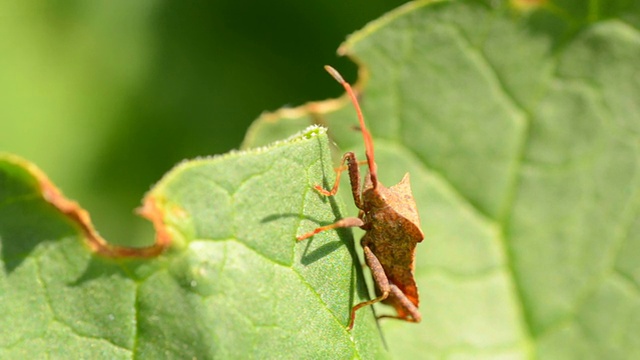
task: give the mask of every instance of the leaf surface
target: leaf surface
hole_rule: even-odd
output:
[[[33,358],[46,355],[52,358],[109,358],[267,358],[275,356],[294,359],[319,357],[344,358],[384,358],[386,354],[371,310],[359,312],[357,327],[350,333],[345,329],[352,304],[367,297],[360,268],[353,266],[354,247],[348,231],[340,238],[334,233],[323,234],[305,243],[296,243],[295,236],[301,230],[342,217],[339,202],[321,197],[311,189],[314,180],[333,173],[326,135],[322,128],[311,128],[301,134],[267,148],[190,161],[178,165],[148,193],[142,213],[156,222],[159,238],[168,237],[171,242],[161,256],[152,250],[123,248],[103,243],[97,234],[85,236],[87,225],[71,214],[71,204],[50,196],[52,186],[37,169],[12,155],[0,159],[0,238],[1,242],[0,301],[0,358]],[[83,211],[73,204],[74,211]]]
[[[340,49],[363,65],[358,87],[367,121],[374,136],[381,181],[390,187],[409,171],[426,238],[418,247],[416,277],[421,297],[422,324],[381,321],[386,344],[396,358],[640,358],[637,334],[640,329],[640,202],[639,187],[640,81],[640,8],[634,1],[513,2],[413,2],[381,18],[354,35]],[[342,202],[353,204],[346,179],[339,194],[345,199],[320,197],[311,189],[315,183],[332,184],[334,163],[323,131],[310,130],[268,148],[182,163],[173,170],[147,195],[144,211],[159,231],[155,248],[133,249],[110,246],[92,229],[84,211],[64,199],[33,166],[11,156],[1,157],[0,169],[0,358],[68,357],[85,358],[262,358],[276,355],[293,358],[384,358],[386,354],[370,309],[361,310],[352,334],[344,330],[351,305],[367,298],[350,231],[325,232],[298,244],[294,235],[357,213],[352,204],[342,212]],[[253,125],[244,142],[247,149],[282,139],[314,122],[326,125],[340,152],[363,149],[354,114],[345,98],[267,114]],[[377,305],[376,313],[388,313],[389,308]]]
[[[405,5],[354,34],[339,50],[352,57],[363,67],[357,85],[366,119],[374,138],[379,174],[384,185],[394,185],[409,171],[426,238],[418,247],[416,276],[421,298],[422,323],[416,325],[393,320],[381,323],[387,344],[397,358],[626,358],[640,356],[636,333],[640,330],[640,289],[639,178],[640,75],[640,10],[637,4],[622,1],[604,2],[551,1],[543,2],[421,1]],[[362,136],[351,129],[356,123],[355,114],[346,98],[267,115],[254,124],[244,143],[249,147],[312,122],[325,124],[341,152],[356,151],[362,159]],[[346,181],[340,192],[347,203],[353,202]],[[358,214],[352,206],[350,215]]]

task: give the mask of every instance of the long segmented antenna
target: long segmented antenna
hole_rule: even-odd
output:
[[[325,65],[325,70],[338,82],[343,86],[350,98],[356,110],[360,126],[360,129],[363,135],[365,147],[365,153],[369,167],[369,171],[373,189],[377,188],[378,181],[377,178],[377,166],[374,157],[374,150],[372,137],[365,124],[363,115],[356,96],[349,83],[345,81],[338,71],[329,65]]]

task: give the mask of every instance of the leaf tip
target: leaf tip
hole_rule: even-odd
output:
[[[327,128],[319,125],[314,124],[309,126],[308,127],[297,134],[294,135],[287,140],[291,141],[295,141],[297,139],[310,139],[326,134],[327,130]]]

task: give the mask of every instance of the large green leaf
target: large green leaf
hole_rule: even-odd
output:
[[[422,324],[381,321],[385,342],[397,358],[640,358],[640,266],[639,176],[640,92],[640,9],[636,1],[513,1],[414,2],[384,17],[352,36],[340,51],[356,58],[362,66],[361,94],[366,117],[374,135],[381,180],[391,186],[409,170],[426,237],[418,247],[416,276],[421,296]],[[333,177],[326,135],[320,130],[309,130],[292,139],[264,149],[187,162],[176,167],[148,195],[143,212],[155,222],[158,232],[157,246],[139,250],[108,245],[93,230],[78,206],[63,199],[40,173],[22,160],[5,156],[0,162],[0,358],[156,358],[354,358],[384,358],[386,354],[370,309],[360,310],[353,334],[344,330],[351,305],[368,296],[364,289],[350,231],[325,232],[303,243],[295,243],[294,235],[356,212],[352,205],[344,212],[339,198],[323,198],[312,190],[313,183],[329,184]],[[351,131],[356,119],[345,98],[265,115],[248,132],[244,147],[257,147],[288,136],[311,123],[324,123],[341,151],[363,149],[359,132]],[[339,193],[352,203],[347,185]]]
[[[84,212],[59,194],[42,174],[24,161],[7,155],[0,160],[0,358],[150,358],[341,358],[382,358],[386,356],[371,309],[360,311],[353,333],[345,329],[352,304],[367,298],[360,265],[353,267],[354,246],[348,232],[343,232],[342,240],[332,231],[304,243],[296,243],[296,233],[342,216],[339,203],[320,196],[310,188],[316,180],[333,174],[325,129],[311,128],[300,135],[267,148],[190,161],[177,166],[148,194],[142,212],[156,223],[158,239],[155,247],[143,249],[123,248],[107,244],[92,229]]]
[[[398,182],[406,171],[410,172],[426,238],[417,251],[416,276],[421,295],[422,323],[417,325],[387,320],[381,325],[388,345],[399,358],[635,358],[640,356],[640,235],[639,152],[640,116],[640,3],[617,1],[482,2],[478,1],[434,2],[413,2],[373,23],[351,37],[339,50],[363,65],[359,84],[365,116],[374,136],[381,179],[387,186]],[[253,146],[312,123],[324,123],[341,151],[363,149],[360,134],[351,130],[356,116],[345,98],[339,103],[314,104],[265,116],[254,124],[244,143]],[[343,184],[342,195],[350,202],[349,188]]]

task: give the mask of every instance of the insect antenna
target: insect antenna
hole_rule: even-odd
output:
[[[360,126],[359,127],[363,135],[365,147],[365,152],[369,168],[369,171],[373,189],[377,188],[378,181],[377,178],[377,166],[374,157],[374,150],[372,137],[365,124],[363,115],[356,96],[349,83],[344,80],[337,70],[328,65],[325,65],[325,70],[337,81],[342,85],[349,96],[356,110]]]

